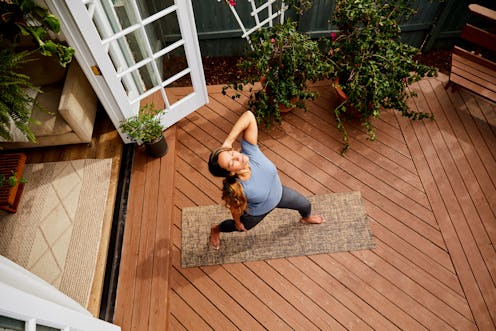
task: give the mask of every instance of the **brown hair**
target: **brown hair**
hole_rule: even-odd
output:
[[[208,163],[209,170],[212,175],[218,177],[226,177],[230,175],[229,171],[221,167],[218,163],[218,157],[221,152],[233,150],[231,149],[233,148],[221,147],[211,152]]]
[[[232,176],[228,175],[223,181],[222,196],[222,200],[224,200],[226,207],[230,209],[236,209],[241,215],[247,208],[247,200],[244,194],[243,189],[240,183],[236,180],[237,176]]]

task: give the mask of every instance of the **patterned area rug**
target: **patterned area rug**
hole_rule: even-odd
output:
[[[209,244],[210,226],[230,217],[230,214],[226,208],[219,205],[213,206],[191,207],[182,209],[182,267],[189,267],[269,259],[303,255],[369,249],[375,247],[375,245],[359,191],[308,197],[312,204],[313,213],[323,215],[326,219],[325,223],[314,225],[299,223],[300,215],[296,211],[281,209],[277,209],[272,212],[258,225],[249,231],[245,232],[221,233],[221,246],[219,250],[213,249]]]
[[[0,211],[0,254],[25,268],[51,284],[86,308],[88,304],[98,255],[111,171],[112,159],[86,159],[80,160],[26,165],[24,176],[28,182],[25,186],[16,215]]]

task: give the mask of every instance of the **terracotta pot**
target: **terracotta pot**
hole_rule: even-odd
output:
[[[290,102],[292,105],[291,107],[286,107],[285,105],[281,104],[279,104],[279,108],[281,113],[285,113],[289,112],[293,109],[296,108],[296,102],[298,101],[298,97],[295,97],[291,99]]]
[[[261,85],[263,86],[266,81],[267,80],[265,75],[261,75],[260,80]]]
[[[341,88],[338,83],[338,81],[334,83],[334,85],[338,98],[338,99],[340,102],[341,103],[349,99],[348,98],[348,97]]]
[[[291,99],[290,102],[293,106],[289,107],[284,106],[286,105],[280,104],[279,105],[279,109],[281,113],[285,113],[289,112],[296,107],[296,103],[298,99],[298,97],[295,97]],[[267,80],[266,77],[267,76],[262,75],[261,74],[260,81],[262,88]]]
[[[339,84],[339,79],[335,79],[333,82],[334,87],[340,104],[348,100],[348,96],[346,94],[342,89]],[[349,104],[347,106],[347,112],[354,118],[361,118],[360,113],[353,105]]]

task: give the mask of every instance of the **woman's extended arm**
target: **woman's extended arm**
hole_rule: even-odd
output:
[[[236,122],[230,132],[228,136],[223,143],[222,147],[232,148],[232,145],[239,135],[239,134],[243,133],[243,139],[251,144],[256,145],[258,138],[258,128],[256,119],[254,115],[251,111],[245,111]]]

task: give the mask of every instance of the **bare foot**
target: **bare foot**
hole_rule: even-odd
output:
[[[220,247],[220,231],[218,225],[216,225],[211,228],[210,241],[210,243],[214,249],[218,250]]]
[[[314,215],[304,218],[301,219],[301,222],[311,224],[320,224],[324,222],[325,222],[325,220],[323,216],[319,215]]]

